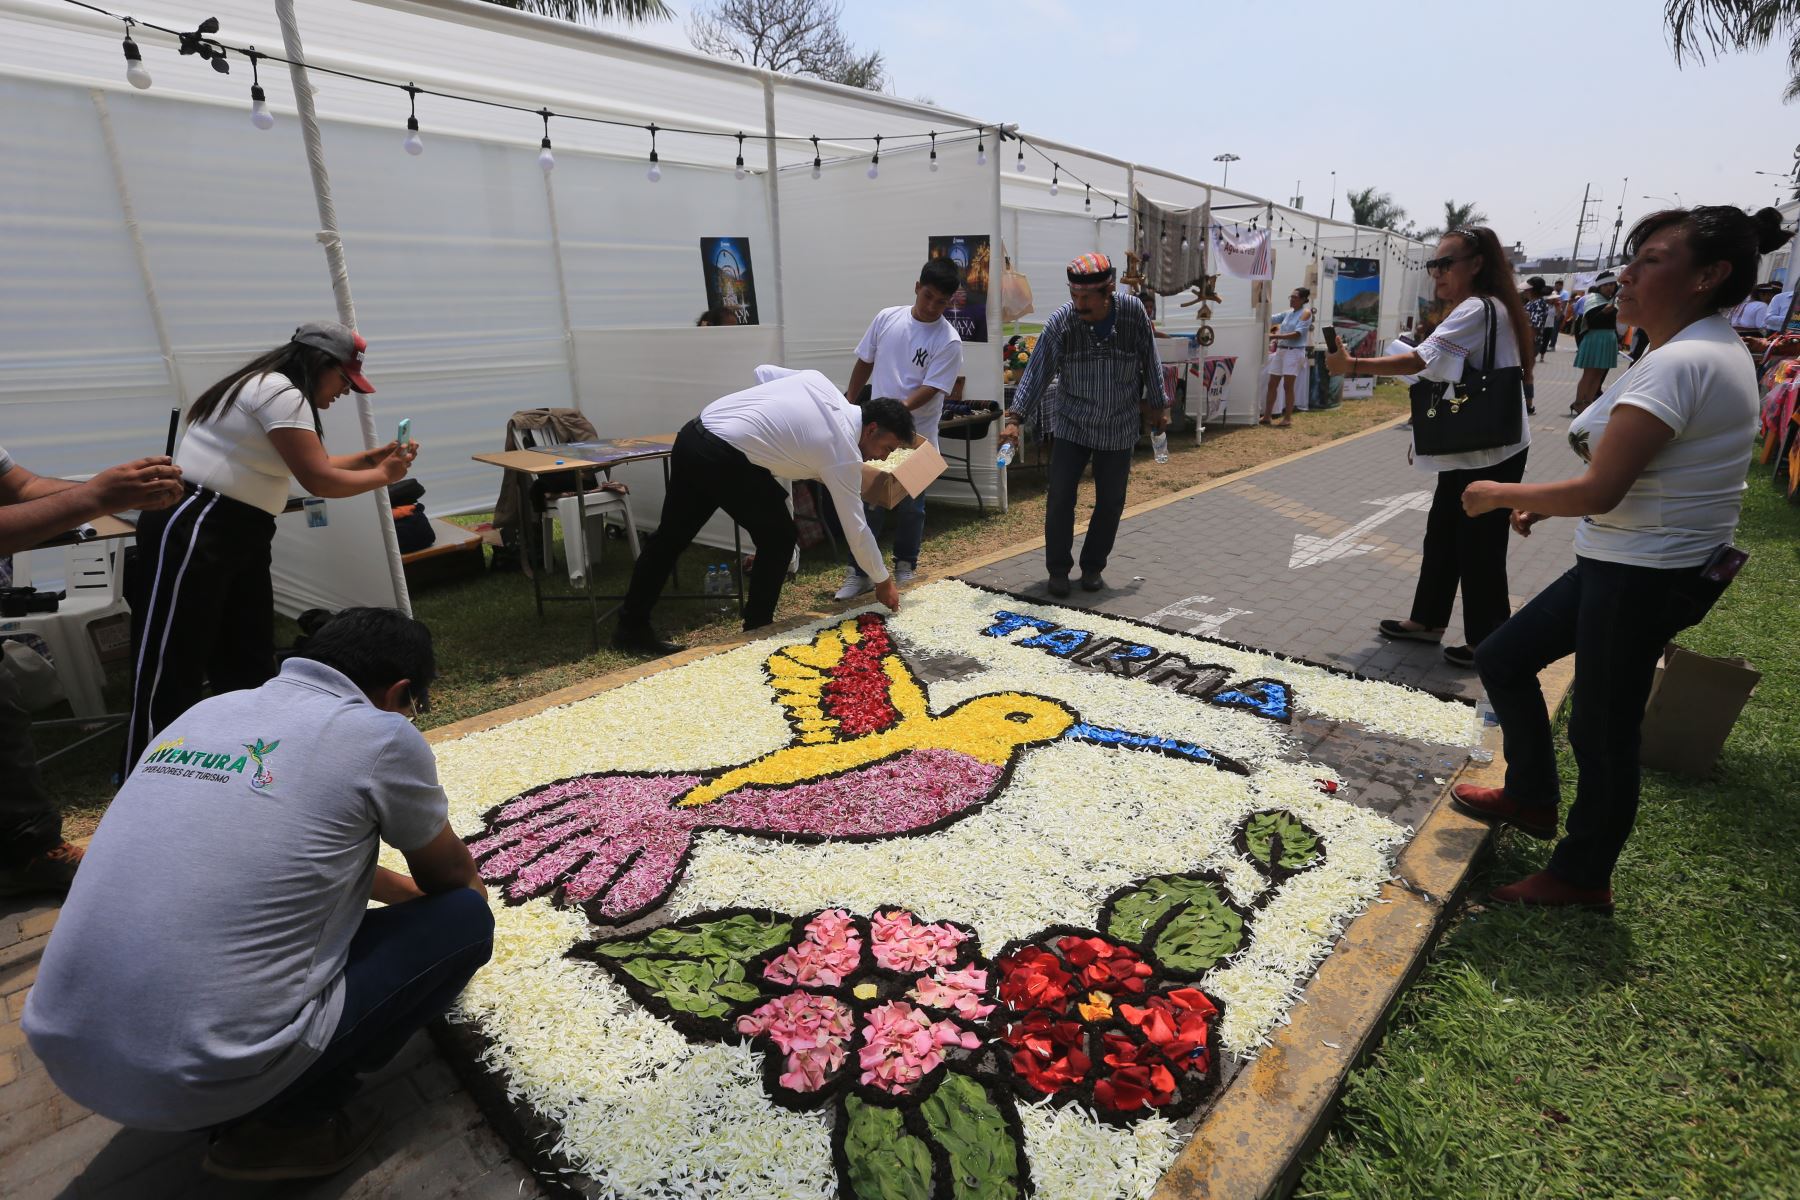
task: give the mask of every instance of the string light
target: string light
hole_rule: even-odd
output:
[[[1091,185],[1084,184],[1084,210],[1091,212]]]
[[[267,108],[266,95],[259,82],[257,62],[261,55],[251,46],[246,55],[250,62],[253,74],[251,120],[254,127],[263,130],[271,129],[275,123],[273,116]]]
[[[819,140],[818,136],[812,136],[811,140],[815,152],[811,170],[811,178],[817,180],[821,178],[822,170],[822,164],[819,149]]]
[[[977,166],[985,166],[987,163],[987,154],[985,148],[985,132],[984,127],[978,127],[978,147]]]
[[[1049,189],[1049,194],[1054,197],[1059,194],[1059,181],[1060,165],[1053,163],[1053,177]]]
[[[934,173],[939,170],[938,155],[935,147],[936,131],[931,131],[930,135],[931,147],[929,157],[929,170]]]
[[[1021,137],[1016,163],[1016,172],[1024,174],[1027,168],[1024,156],[1024,142]]]
[[[875,139],[875,148],[870,165],[866,173],[870,181],[878,178],[879,170],[880,146],[882,139],[878,134]]]
[[[540,168],[546,175],[553,171],[555,164],[551,140],[548,133],[548,122],[552,114],[547,108],[539,109],[539,114],[543,122],[543,136],[541,142],[541,149],[537,161]]]
[[[736,135],[738,144],[734,175],[737,180],[743,180],[747,174],[743,153],[744,140],[746,135],[741,131]]]
[[[424,147],[419,131],[419,125],[416,115],[416,96],[419,90],[415,84],[409,82],[406,87],[409,99],[409,116],[407,122],[408,133],[403,143],[403,147],[408,154],[415,157],[423,153]]]
[[[140,90],[148,89],[152,84],[151,76],[142,61],[141,52],[131,36],[131,28],[136,22],[132,17],[123,18],[126,28],[123,44],[123,54],[126,61],[126,77],[130,84]]]
[[[647,173],[647,179],[653,183],[659,182],[662,177],[656,143],[657,126],[653,123],[648,128],[651,141],[649,156],[649,167]]]

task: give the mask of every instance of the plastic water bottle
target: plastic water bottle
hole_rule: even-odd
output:
[[[1159,464],[1166,463],[1169,458],[1167,431],[1158,429],[1152,433],[1151,443],[1154,459]]]
[[[717,564],[710,564],[705,579],[704,594],[709,597],[718,595],[720,591],[719,568]]]
[[[731,603],[736,591],[736,585],[731,564],[727,562],[718,563],[717,588],[716,594],[719,598],[718,612],[723,613],[730,611]]]
[[[1015,443],[1005,442],[1000,445],[996,457],[996,470],[1006,470],[1015,458],[1017,448]]]
[[[1485,695],[1477,701],[1472,721],[1472,746],[1468,757],[1475,762],[1488,763],[1493,761],[1493,750],[1488,744],[1490,733],[1498,737],[1499,725],[1497,714]]]

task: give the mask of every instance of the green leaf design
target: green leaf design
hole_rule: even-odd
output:
[[[1272,810],[1252,815],[1247,822],[1245,836],[1250,853],[1260,864],[1270,865],[1271,836],[1279,834],[1281,841],[1280,867],[1289,870],[1296,870],[1312,865],[1320,855],[1318,839],[1307,830],[1298,818],[1284,811]]]
[[[1136,946],[1152,926],[1175,906],[1209,900],[1219,902],[1217,885],[1205,877],[1188,875],[1148,879],[1134,889],[1114,899],[1106,932],[1114,939]]]
[[[1206,971],[1238,950],[1244,939],[1243,918],[1210,889],[1207,894],[1196,897],[1163,927],[1151,948],[1152,956],[1167,970],[1197,975]]]
[[[846,1122],[844,1145],[850,1193],[860,1200],[931,1200],[933,1165],[929,1149],[923,1141],[905,1132],[901,1114],[896,1110],[869,1105],[851,1095],[845,1097],[841,1118]]]
[[[611,968],[632,977],[677,1012],[703,1018],[726,1018],[741,1004],[757,1000],[763,992],[747,978],[745,963],[788,942],[793,934],[794,922],[785,918],[765,918],[752,914],[737,915],[659,928],[642,935],[597,943],[590,948],[598,960],[617,960]]]
[[[918,1110],[936,1142],[947,1154],[950,1164],[951,1196],[958,1200],[1017,1200],[1025,1194],[1019,1168],[1018,1144],[1021,1134],[1009,1120],[1006,1112],[990,1097],[984,1085],[969,1077],[951,1071]]]

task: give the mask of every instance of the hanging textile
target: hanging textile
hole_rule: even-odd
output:
[[[1265,229],[1231,228],[1215,224],[1211,228],[1211,250],[1217,265],[1225,272],[1237,278],[1253,280],[1270,280],[1273,276],[1273,255],[1270,232]]]
[[[1164,206],[1138,193],[1135,198],[1135,211],[1145,289],[1158,295],[1174,295],[1201,283],[1206,272],[1206,231],[1210,224],[1210,210],[1208,205],[1185,209]]]

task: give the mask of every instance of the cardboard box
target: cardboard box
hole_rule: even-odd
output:
[[[1671,644],[1659,666],[1642,723],[1641,764],[1697,778],[1709,774],[1738,716],[1761,676],[1745,659],[1715,658],[1691,652]]]
[[[915,434],[910,448],[915,451],[894,471],[883,471],[865,462],[862,467],[862,495],[865,502],[889,509],[909,497],[918,497],[946,468],[945,461],[935,447],[921,435]]]
[[[87,630],[95,650],[97,659],[103,666],[130,660],[130,614],[118,613],[88,624]]]

